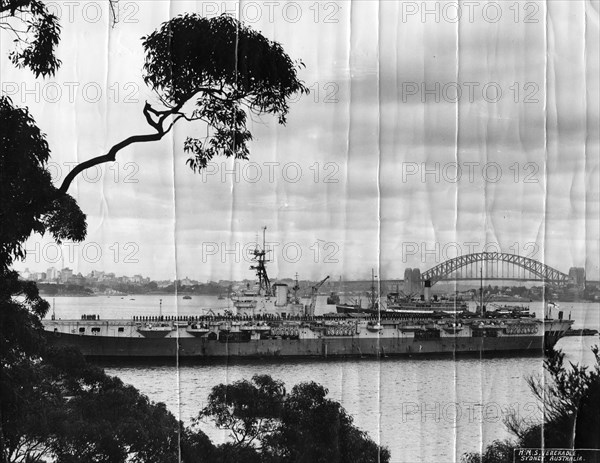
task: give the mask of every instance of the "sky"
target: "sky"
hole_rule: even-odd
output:
[[[144,55],[140,39],[179,13],[197,13],[208,17],[229,12],[283,47],[290,57],[306,64],[298,75],[312,91],[292,103],[286,127],[267,115],[251,121],[250,161],[215,160],[201,176],[185,166],[184,138],[204,131],[204,127],[180,122],[163,141],[132,146],[120,152],[115,163],[88,172],[69,188],[88,218],[88,236],[84,243],[56,245],[47,237],[33,237],[27,242],[28,257],[15,268],[43,272],[49,267],[68,267],[85,274],[94,269],[125,275],[141,274],[158,280],[190,277],[201,281],[252,278],[248,255],[266,227],[271,276],[280,277],[369,279],[372,267],[382,279],[402,278],[406,268],[427,269],[457,255],[488,250],[526,255],[567,273],[571,266],[585,267],[589,280],[599,280],[600,230],[599,193],[599,1],[497,2],[325,1],[321,2],[119,1],[119,21],[113,28],[104,2],[52,2],[64,28],[58,54],[64,64],[54,78],[35,80],[27,71],[11,68],[6,56],[12,43],[2,34],[1,88],[18,105],[28,107],[49,141],[52,153],[51,171],[58,185],[73,164],[101,154],[129,135],[150,132],[141,111],[146,101],[158,106],[156,95],[142,83]]]

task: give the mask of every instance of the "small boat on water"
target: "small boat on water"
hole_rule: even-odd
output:
[[[189,300],[193,298],[192,297],[188,295],[187,295],[183,296],[184,301],[185,300]]]

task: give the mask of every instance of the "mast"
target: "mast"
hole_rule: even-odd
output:
[[[253,253],[253,258],[256,262],[256,265],[251,265],[250,268],[256,271],[259,287],[259,294],[268,296],[272,296],[271,284],[266,269],[266,252],[267,254],[266,245],[266,225],[263,229],[263,242],[262,249],[259,249],[258,244]]]
[[[295,284],[292,289],[294,294],[294,303],[299,303],[299,300],[297,292],[300,289],[298,279],[298,274],[296,271],[295,276]]]
[[[480,303],[479,310],[480,314],[483,314],[483,274],[482,276],[483,271],[483,267],[481,267],[480,270]]]
[[[378,306],[377,302],[377,298],[375,285],[375,281],[376,275],[374,275],[374,269],[372,269],[372,282],[371,287],[370,304],[370,308],[374,310],[376,303]]]
[[[376,325],[378,329],[381,329],[381,323],[380,325],[381,319],[381,304],[379,304],[376,300],[375,285],[375,281],[376,275],[374,274],[374,270],[372,267],[372,274],[371,297],[371,305],[370,309],[372,310],[376,307],[374,306],[377,305],[377,314],[378,316],[377,321],[377,325]]]

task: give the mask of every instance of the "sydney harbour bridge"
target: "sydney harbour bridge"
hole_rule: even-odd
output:
[[[568,275],[546,264],[530,258],[514,254],[495,252],[482,252],[457,256],[439,264],[422,273],[417,269],[407,269],[405,276],[405,283],[409,279],[416,283],[418,281],[423,284],[428,281],[430,286],[442,281],[452,281],[477,280],[482,279],[486,281],[495,280],[507,281],[511,280],[539,282],[544,285],[565,286],[571,284],[581,286],[585,285],[585,273],[583,269],[571,268]]]

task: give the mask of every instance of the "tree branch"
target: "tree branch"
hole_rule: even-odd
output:
[[[146,142],[157,141],[163,138],[172,128],[175,122],[181,118],[178,112],[181,106],[165,111],[157,111],[152,108],[150,104],[146,103],[143,112],[148,124],[152,126],[156,131],[156,133],[141,135],[135,135],[130,137],[113,146],[106,154],[87,160],[75,166],[68,174],[65,178],[58,191],[63,194],[67,192],[75,177],[85,170],[100,164],[108,162],[114,162],[119,151],[132,144]],[[175,113],[179,116],[166,128],[163,128],[163,123],[167,118]],[[158,121],[154,121],[150,113],[154,114],[159,116]]]
[[[115,161],[117,152],[126,147],[134,143],[154,141],[160,140],[167,132],[158,132],[154,134],[132,136],[113,146],[107,154],[90,159],[79,164],[72,169],[66,177],[58,191],[65,194],[76,176],[87,169],[103,163]]]

